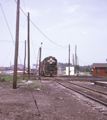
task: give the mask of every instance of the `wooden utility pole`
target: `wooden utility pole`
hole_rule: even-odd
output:
[[[41,72],[41,46],[39,49],[40,53],[39,51],[39,78],[40,80]]]
[[[74,53],[73,55],[73,68],[74,66]]]
[[[28,78],[29,80],[30,78],[30,25],[29,20],[30,22],[30,17],[29,16],[30,16],[28,11]]]
[[[69,76],[70,74],[70,43],[69,45]]]
[[[77,45],[75,45],[75,75],[77,71]]]
[[[25,72],[26,60],[26,39],[25,41],[25,50],[24,63],[24,67],[23,76],[23,80],[24,78]]]
[[[16,24],[16,34],[15,47],[15,52],[14,65],[14,69],[13,82],[13,89],[16,89],[17,83],[17,69],[18,57],[18,53],[19,39],[19,20],[20,8],[19,10],[20,6],[20,0],[17,0],[17,11]]]

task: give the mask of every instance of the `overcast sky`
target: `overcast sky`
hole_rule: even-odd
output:
[[[31,67],[33,66],[32,65],[37,63],[39,47],[41,47],[41,42],[43,43],[42,46],[42,60],[46,57],[51,56],[55,56],[59,63],[60,62],[67,63],[68,61],[68,47],[70,43],[71,54],[70,52],[71,64],[72,62],[72,55],[75,54],[75,45],[77,45],[78,64],[83,66],[84,65],[90,65],[94,63],[106,63],[107,53],[107,0],[20,0],[20,6],[22,10],[20,10],[20,23],[19,46],[19,56],[18,63],[23,65],[24,61],[24,41],[27,40],[27,19],[26,14],[30,13],[30,54],[31,55],[30,60]],[[3,66],[9,66],[14,64],[14,59],[15,47],[14,43],[16,35],[16,9],[17,7],[16,0],[0,0],[0,56],[1,54],[0,61],[0,67]],[[26,59],[26,63],[27,65],[27,61]],[[23,9],[24,13],[22,11]]]

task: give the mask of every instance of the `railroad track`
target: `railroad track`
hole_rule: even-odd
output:
[[[94,89],[87,87],[85,87],[81,85],[74,83],[69,82],[69,81],[58,79],[54,79],[58,84],[62,85],[62,86],[74,91],[86,97],[99,103],[105,106],[107,106],[107,93]]]
[[[102,91],[97,90],[89,87],[85,87],[85,86],[74,83],[67,81],[65,82],[67,82],[74,85],[87,89],[101,94],[106,95],[107,95],[107,93]]]

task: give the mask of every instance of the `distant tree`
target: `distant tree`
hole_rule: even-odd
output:
[[[83,72],[91,72],[92,65],[84,66],[80,66],[78,65],[76,66],[78,71]],[[59,61],[58,66],[58,67],[63,68],[69,67],[69,64],[67,63],[60,63]],[[70,68],[71,67],[74,65],[70,64]]]
[[[70,65],[67,63],[60,63],[59,61],[58,66],[58,67],[65,68],[69,66]],[[70,64],[71,67],[73,65],[71,64]]]

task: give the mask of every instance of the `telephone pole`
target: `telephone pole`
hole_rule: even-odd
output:
[[[24,67],[23,76],[23,80],[24,78],[25,72],[26,60],[26,39],[25,41],[25,52],[24,63]]]
[[[75,75],[77,71],[77,45],[75,45]]]
[[[14,65],[14,69],[13,82],[13,89],[16,89],[17,83],[17,69],[18,57],[18,53],[19,39],[19,19],[20,9],[19,11],[20,5],[20,0],[17,0],[17,11],[16,24],[16,34],[15,47],[15,52]]]
[[[74,53],[73,55],[73,68],[74,66]]]
[[[28,79],[30,79],[30,21],[29,23],[30,19],[29,15],[30,16],[28,11]]]
[[[39,51],[39,78],[40,80],[41,72],[41,46],[39,49],[40,53]]]
[[[69,45],[69,76],[70,74],[70,43]]]

